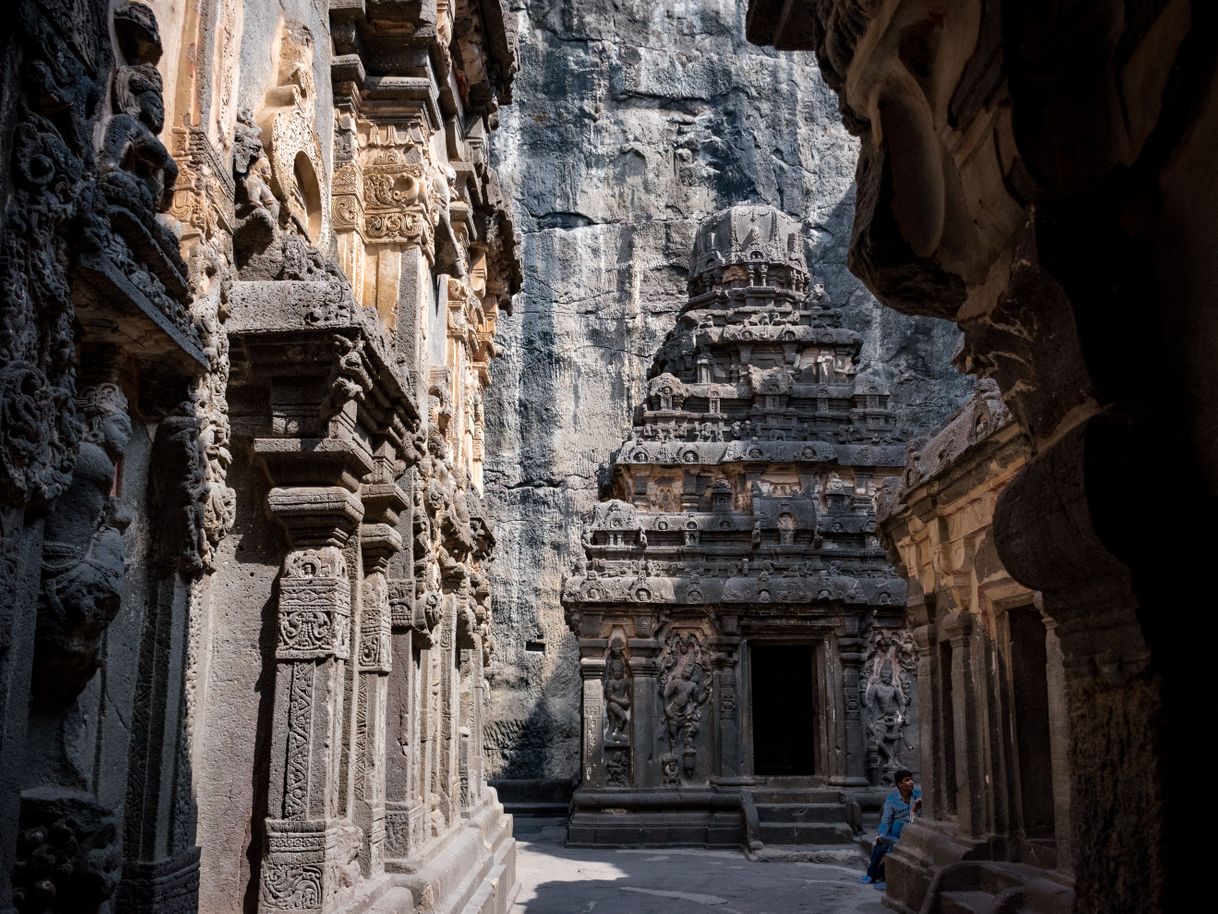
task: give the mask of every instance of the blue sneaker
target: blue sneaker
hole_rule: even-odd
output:
[[[872,884],[874,881],[870,875],[865,875],[859,878],[859,882],[863,884]]]
[[[886,883],[882,881],[872,883],[873,888],[880,891],[884,891],[886,888]]]

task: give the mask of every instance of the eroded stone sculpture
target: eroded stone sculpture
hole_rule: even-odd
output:
[[[71,486],[57,502],[46,524],[35,665],[35,701],[54,704],[72,698],[96,672],[104,632],[119,610],[125,565],[123,535],[131,517],[115,494],[119,482],[115,472],[132,434],[126,398],[116,385],[107,383],[83,391],[77,403],[85,428]]]

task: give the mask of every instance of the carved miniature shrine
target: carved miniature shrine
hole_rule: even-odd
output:
[[[578,636],[583,687],[582,776],[569,833],[570,843],[740,844],[742,809],[758,787],[803,789],[814,802],[838,801],[841,791],[889,782],[898,766],[916,767],[913,642],[900,628],[906,584],[888,564],[876,531],[873,496],[886,478],[900,474],[906,448],[894,433],[883,378],[858,363],[860,336],[843,326],[820,286],[811,284],[798,222],[769,207],[740,205],[706,219],[697,233],[690,268],[688,302],[655,361],[632,435],[612,458],[610,492],[583,534],[584,556],[562,592],[569,625]],[[748,841],[798,843],[800,835],[767,834],[764,825]],[[810,841],[849,837],[842,822]]]

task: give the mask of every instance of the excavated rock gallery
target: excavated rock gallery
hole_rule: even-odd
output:
[[[1208,661],[1182,649],[1218,547],[1218,5],[1195,0],[8,0],[0,17],[0,914],[1169,914],[1200,909],[1190,890],[1205,855],[1203,736],[1214,719]]]

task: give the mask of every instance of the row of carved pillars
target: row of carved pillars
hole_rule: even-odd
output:
[[[457,644],[458,594],[445,593],[443,614],[435,632],[429,632],[389,596],[395,588],[413,589],[413,581],[389,578],[390,560],[403,549],[403,537],[394,526],[364,512],[368,499],[340,487],[272,488],[268,504],[288,536],[278,588],[274,731],[260,895],[260,910],[327,910],[357,878],[352,860],[355,834],[359,836],[358,865],[363,879],[408,866],[404,861],[458,820],[461,812],[481,798],[482,655],[480,645]],[[407,504],[403,493],[395,510]]]

